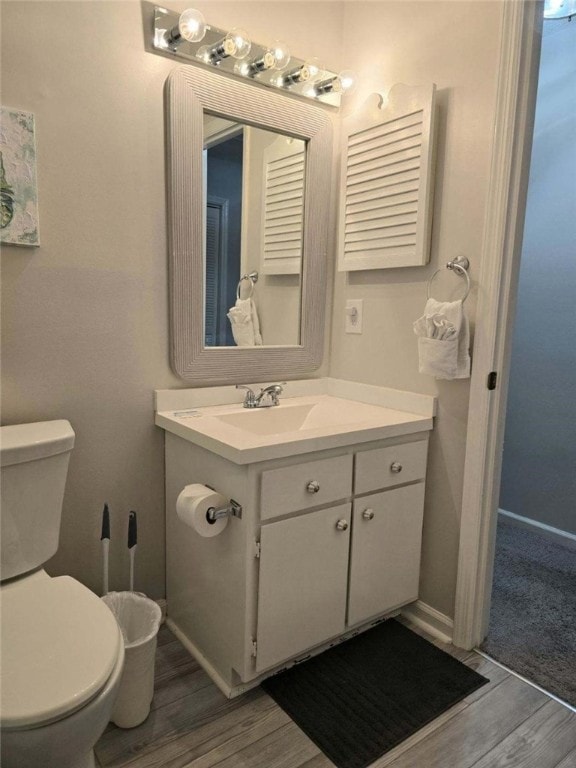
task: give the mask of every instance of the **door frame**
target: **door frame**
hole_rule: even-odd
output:
[[[457,574],[453,636],[454,645],[469,649],[478,645],[487,634],[490,608],[498,502],[511,351],[532,142],[543,19],[543,0],[509,1],[503,2],[503,17],[492,153],[479,280],[477,317],[467,430],[458,569]],[[493,391],[487,388],[488,374],[497,371],[497,385]]]

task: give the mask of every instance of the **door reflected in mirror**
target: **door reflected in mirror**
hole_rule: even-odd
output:
[[[303,234],[304,228],[304,197],[306,162],[306,141],[204,112],[203,188],[205,205],[204,254],[204,347],[296,346],[300,344]]]

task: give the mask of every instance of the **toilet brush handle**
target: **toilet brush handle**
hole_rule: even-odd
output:
[[[130,591],[133,592],[134,590],[134,559],[136,548],[135,546],[129,550],[130,556]]]
[[[103,557],[103,589],[102,591],[103,595],[107,595],[109,590],[109,583],[108,579],[109,571],[109,539],[102,539]]]
[[[108,594],[109,586],[108,582],[109,568],[109,554],[110,532],[110,520],[108,504],[106,502],[103,507],[101,537],[103,554],[103,593],[104,595]]]
[[[128,534],[128,545],[130,556],[130,591],[134,592],[134,560],[137,543],[137,519],[136,512],[131,511],[129,515]]]

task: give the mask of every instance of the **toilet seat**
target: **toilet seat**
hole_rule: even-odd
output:
[[[52,578],[41,571],[1,586],[2,615],[1,726],[8,730],[39,727],[67,716],[84,706],[103,689],[114,669],[122,646],[122,637],[113,614],[97,596],[74,579],[67,576]]]

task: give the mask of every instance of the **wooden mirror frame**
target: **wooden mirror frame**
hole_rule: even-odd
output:
[[[323,357],[328,227],[332,157],[332,122],[321,109],[263,89],[189,66],[174,69],[167,80],[168,209],[171,363],[175,372],[184,380],[197,383],[239,383],[293,377],[312,372],[320,366]],[[202,159],[204,110],[230,119],[307,140],[301,291],[300,345],[280,346],[208,348],[204,346],[204,307],[203,198]]]

